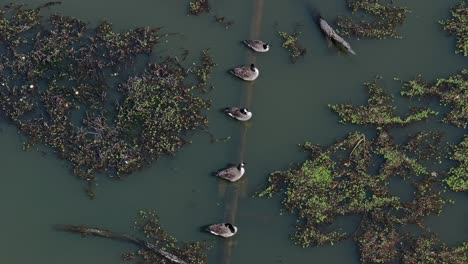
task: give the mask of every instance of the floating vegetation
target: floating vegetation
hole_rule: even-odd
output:
[[[337,112],[342,119],[340,123],[348,123],[366,125],[371,125],[375,126],[379,129],[385,129],[394,126],[403,126],[413,122],[424,120],[438,113],[427,108],[411,108],[411,114],[404,117],[397,116],[395,112],[395,107],[392,106],[393,100],[391,96],[385,93],[381,83],[377,79],[372,82],[365,84],[369,91],[369,95],[368,104],[364,106],[355,106],[351,104],[346,104],[328,105],[333,111]]]
[[[213,69],[216,65],[216,64],[211,57],[208,52],[208,50],[203,50],[202,52],[201,59],[201,63],[199,66],[195,67],[195,72],[198,82],[197,87],[201,89],[206,92],[205,88],[207,84],[208,79],[211,74]]]
[[[234,21],[233,20],[229,20],[223,16],[219,16],[215,15],[214,17],[215,21],[219,23],[221,25],[226,29],[229,29],[234,23]]]
[[[164,263],[193,264],[202,264],[206,263],[207,254],[208,248],[207,244],[200,242],[195,242],[187,243],[179,242],[173,237],[164,231],[160,225],[159,218],[153,210],[140,211],[138,220],[135,223],[135,228],[145,236],[145,240],[133,237],[126,234],[119,234],[106,230],[95,228],[91,228],[83,226],[59,226],[58,229],[66,231],[75,232],[84,235],[91,235],[121,240],[134,244],[140,248],[137,251],[123,254],[122,259],[128,262],[132,261],[145,264]]]
[[[454,168],[451,168],[450,172],[450,176],[446,180],[446,182],[451,189],[455,191],[468,191],[468,136],[465,136],[460,144],[454,148],[453,154],[451,159],[459,162],[458,166]]]
[[[465,0],[464,0],[457,6],[453,7],[451,11],[452,17],[451,19],[444,21],[438,22],[443,25],[445,31],[447,31],[451,35],[457,36],[456,49],[455,53],[460,53],[464,55],[464,56],[468,56],[468,7]]]
[[[94,198],[93,186],[97,176],[103,174],[120,177],[146,166],[163,155],[174,155],[180,147],[189,142],[186,138],[187,132],[206,128],[208,119],[201,113],[209,108],[210,102],[194,95],[195,87],[203,88],[215,64],[205,51],[202,56],[202,63],[197,69],[198,86],[187,84],[187,70],[174,58],[169,58],[157,63],[147,61],[154,47],[165,34],[160,34],[158,28],[139,28],[124,32],[114,32],[110,23],[104,21],[95,28],[87,29],[84,22],[74,18],[54,14],[45,20],[39,15],[40,9],[28,9],[23,6],[10,5],[1,10],[1,24],[9,26],[1,27],[0,45],[5,47],[0,62],[0,104],[1,114],[18,127],[29,138],[25,148],[41,143],[49,146],[62,158],[72,163],[74,174],[88,182],[88,194]],[[144,67],[137,67],[137,57],[144,61]],[[129,76],[129,68],[135,69]]]
[[[384,39],[389,37],[394,38],[401,38],[396,29],[403,24],[409,11],[407,8],[394,5],[393,1],[383,0],[351,0],[347,2],[353,14],[349,17],[339,17],[337,24],[340,28],[340,34],[363,38]]]
[[[306,51],[306,49],[300,44],[298,39],[301,34],[301,32],[297,30],[292,34],[290,34],[286,32],[281,31],[277,32],[282,39],[282,47],[286,48],[289,52],[290,52],[291,56],[292,63],[296,63],[299,58],[305,55]]]
[[[352,215],[361,215],[362,219],[356,231],[357,239],[364,262],[379,263],[376,259],[389,260],[396,256],[397,242],[403,239],[403,233],[395,229],[395,225],[415,224],[422,225],[423,218],[432,214],[439,214],[447,200],[442,197],[443,192],[438,190],[442,181],[437,173],[431,172],[415,158],[411,158],[410,145],[395,145],[387,131],[381,131],[376,139],[372,140],[357,132],[350,133],[346,138],[326,147],[305,143],[302,147],[310,156],[306,161],[285,171],[277,171],[272,173],[269,179],[269,186],[258,195],[269,197],[280,192],[285,194],[283,205],[287,211],[297,215],[298,219],[297,229],[292,239],[302,247],[330,244],[349,238],[349,234],[331,229],[330,224],[334,223],[339,216]],[[389,180],[394,177],[399,177],[416,187],[413,201],[405,202],[392,195],[388,186]],[[373,174],[373,161],[383,159],[377,174]],[[423,178],[417,181],[412,180],[416,175]]]
[[[208,13],[209,11],[209,7],[208,0],[191,0],[189,3],[189,13],[193,15],[198,15],[202,13]]]
[[[444,121],[465,129],[468,123],[468,69],[464,69],[458,74],[452,75],[445,79],[437,79],[434,83],[429,83],[423,80],[422,76],[420,75],[414,80],[406,82],[403,87],[402,95],[412,97],[427,97],[432,96],[439,97],[442,104],[450,107],[451,109],[445,117]]]
[[[452,248],[448,246],[435,237],[434,236],[430,237],[420,237],[410,242],[410,247],[406,248],[402,260],[403,264],[419,263],[456,263],[458,264],[465,263],[468,258],[468,242],[464,242],[462,245]]]

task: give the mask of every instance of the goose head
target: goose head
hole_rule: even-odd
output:
[[[251,71],[255,72],[256,69],[254,64],[251,64],[250,67]]]
[[[244,168],[246,163],[242,162],[238,165],[238,169],[241,170],[239,169]]]
[[[247,115],[249,111],[248,110],[247,108],[241,108],[240,111],[242,114]]]
[[[269,49],[269,45],[270,44],[267,43],[263,44],[263,48],[264,50],[268,50]]]

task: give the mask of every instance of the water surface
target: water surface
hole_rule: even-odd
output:
[[[132,248],[123,243],[97,238],[86,238],[54,231],[52,225],[61,223],[94,225],[120,232],[133,233],[132,224],[138,210],[146,208],[156,209],[166,230],[181,240],[208,240],[216,243],[209,257],[210,263],[358,263],[357,247],[350,240],[328,247],[302,249],[290,242],[289,234],[294,231],[295,218],[287,213],[280,216],[280,198],[260,199],[252,197],[265,185],[269,171],[286,169],[289,163],[302,161],[306,156],[298,150],[297,144],[307,141],[328,144],[355,129],[366,131],[363,127],[339,125],[337,117],[326,108],[328,103],[347,102],[364,103],[367,98],[362,83],[371,80],[377,73],[385,78],[388,90],[396,94],[400,88],[391,78],[409,79],[420,73],[428,80],[454,73],[467,66],[467,58],[454,54],[455,40],[445,35],[437,21],[450,17],[448,9],[460,1],[409,1],[405,3],[412,11],[401,31],[403,40],[350,40],[358,56],[345,56],[329,48],[306,11],[306,1],[267,1],[263,0],[211,1],[212,13],[198,17],[186,15],[187,1],[151,0],[130,1],[118,0],[65,0],[62,5],[49,10],[79,18],[93,25],[106,18],[119,30],[142,26],[163,26],[163,31],[181,33],[168,38],[156,48],[154,56],[177,55],[185,48],[190,50],[189,60],[195,59],[203,48],[208,48],[218,65],[211,79],[215,89],[206,96],[214,102],[209,113],[210,131],[218,137],[233,137],[227,143],[210,144],[207,134],[198,134],[192,137],[193,143],[182,150],[173,158],[163,158],[152,166],[121,181],[98,179],[97,200],[89,200],[83,192],[83,184],[71,175],[69,165],[50,154],[44,155],[36,151],[22,152],[22,138],[12,126],[0,122],[0,173],[2,180],[0,187],[1,210],[0,263],[48,263],[120,263],[119,254]],[[440,217],[429,217],[428,224],[451,246],[468,238],[468,226],[464,224],[468,216],[467,197],[463,194],[450,194],[457,204],[447,207]],[[290,64],[288,54],[281,46],[276,30],[292,31],[297,23],[303,24],[301,42],[307,49],[307,55],[295,65]],[[240,183],[228,184],[210,176],[210,172],[230,162],[235,163],[242,158],[248,163],[246,176]],[[241,228],[239,234],[228,243],[200,232],[198,226],[231,219]],[[227,68],[256,61],[261,73],[260,78],[251,86],[227,75]],[[255,114],[249,124],[239,124],[221,114],[218,108],[247,104]],[[422,128],[441,128],[448,132],[445,139],[455,143],[463,136],[464,130],[433,123],[419,124],[394,132],[402,136]],[[321,10],[323,16],[331,19],[347,12],[344,1],[315,0],[309,2]],[[240,44],[240,40],[254,36],[270,41],[272,48],[268,54],[253,54]],[[235,21],[230,31],[214,22],[213,14],[222,16]],[[406,107],[409,101],[397,97],[397,105]],[[34,6],[44,1],[24,1]],[[352,219],[343,224],[352,225]]]

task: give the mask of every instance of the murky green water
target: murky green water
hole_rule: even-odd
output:
[[[99,179],[97,199],[91,201],[84,195],[79,181],[71,175],[67,163],[56,159],[53,155],[22,151],[22,139],[11,126],[0,122],[0,196],[1,210],[0,263],[20,264],[27,263],[120,263],[119,254],[129,249],[128,245],[99,238],[82,239],[78,236],[54,231],[53,224],[87,224],[133,234],[132,223],[138,209],[156,208],[165,228],[181,240],[210,240],[216,244],[210,254],[210,263],[358,263],[357,248],[350,240],[331,247],[303,249],[293,245],[287,235],[294,230],[294,218],[290,215],[280,216],[280,198],[266,200],[251,197],[264,186],[269,171],[287,168],[288,163],[304,159],[295,144],[306,141],[327,144],[358,127],[345,127],[337,122],[338,118],[326,108],[327,103],[350,101],[361,103],[367,99],[362,83],[379,74],[385,77],[388,89],[396,93],[400,87],[390,80],[394,75],[406,80],[421,72],[427,79],[454,73],[467,66],[467,59],[454,53],[454,39],[447,37],[436,22],[449,16],[448,10],[458,0],[412,1],[405,3],[412,11],[402,30],[403,40],[368,41],[350,41],[358,56],[344,56],[329,48],[307,14],[304,1],[255,0],[211,1],[212,13],[198,17],[186,16],[186,0],[149,0],[131,1],[115,0],[66,0],[62,5],[51,9],[93,23],[107,18],[118,29],[140,26],[164,26],[164,31],[182,33],[169,38],[157,48],[155,55],[180,54],[183,48],[189,49],[193,59],[204,48],[209,48],[218,65],[211,80],[215,88],[208,96],[213,102],[212,110],[208,113],[211,131],[218,137],[232,136],[231,140],[225,143],[210,144],[208,135],[200,134],[193,137],[193,144],[184,148],[174,159],[163,158],[151,167],[118,182],[107,179]],[[452,195],[457,204],[447,207],[440,217],[430,217],[427,222],[448,244],[455,244],[468,239],[468,227],[465,223],[468,216],[467,198],[465,194]],[[291,31],[297,21],[302,24],[302,42],[308,51],[305,58],[294,65],[290,64],[288,54],[280,45],[277,29]],[[242,157],[247,163],[247,175],[240,183],[228,184],[210,176],[210,172]],[[231,219],[241,230],[228,244],[199,231],[200,225]],[[226,74],[226,69],[255,60],[262,73],[252,87]],[[248,105],[254,113],[254,118],[245,126],[227,118],[217,110],[223,106]],[[323,16],[331,18],[346,13],[344,0],[309,0],[312,4],[321,10]],[[255,56],[238,42],[250,36],[257,36],[272,43],[272,52]],[[231,30],[226,30],[215,22],[211,15],[220,15],[236,21]],[[437,125],[447,131],[447,139],[456,142],[464,134],[463,130]],[[429,125],[419,124],[394,133],[403,135]],[[397,99],[397,104],[405,107],[408,101]],[[36,6],[43,1],[24,1]]]

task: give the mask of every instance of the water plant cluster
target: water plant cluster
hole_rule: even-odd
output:
[[[443,196],[444,191],[443,186],[447,181],[437,169],[438,158],[432,158],[440,154],[440,133],[432,131],[423,131],[410,136],[403,144],[396,143],[390,133],[390,128],[403,126],[425,119],[436,113],[428,109],[413,110],[407,117],[401,117],[396,114],[392,99],[376,80],[366,84],[369,90],[368,105],[356,106],[346,104],[333,105],[329,107],[340,115],[343,123],[354,124],[363,124],[377,128],[377,135],[371,138],[360,132],[349,133],[346,137],[326,147],[310,143],[303,144],[302,149],[308,153],[308,159],[302,163],[293,166],[287,170],[272,172],[268,180],[270,184],[258,195],[269,197],[280,193],[284,195],[283,206],[288,212],[297,215],[296,231],[291,238],[302,247],[327,245],[351,238],[357,243],[362,263],[391,263],[399,259],[406,263],[421,263],[413,260],[442,259],[441,263],[464,263],[468,256],[466,243],[458,247],[451,248],[437,240],[423,223],[426,216],[439,214],[445,205],[451,202]],[[390,181],[397,177],[413,188],[414,192],[410,200],[404,200],[393,194],[389,186]],[[334,225],[341,216],[359,215],[361,219],[352,232],[345,232]],[[423,236],[417,236],[400,227],[415,225],[421,228]],[[467,151],[462,144],[454,153],[454,159],[464,159],[462,151]],[[467,175],[462,172],[458,173],[451,170],[452,175]],[[466,171],[466,163],[459,166]]]
[[[409,11],[407,8],[398,6],[393,3],[393,1],[383,0],[352,0],[346,2],[352,11],[352,15],[344,17],[340,16],[338,19],[337,24],[340,28],[340,33],[344,35],[352,36],[360,38],[385,39],[386,38],[401,38],[397,30],[404,22]]]
[[[202,55],[202,62],[196,71],[197,84],[188,83],[188,72],[174,56],[156,63],[150,62],[150,56],[157,42],[166,35],[159,32],[159,28],[142,27],[123,32],[113,31],[111,23],[104,21],[94,28],[88,28],[84,22],[74,18],[55,14],[45,19],[39,14],[42,7],[33,9],[18,5],[8,5],[1,9],[0,14],[0,101],[1,116],[17,126],[28,139],[27,147],[40,143],[50,146],[58,156],[72,163],[74,174],[88,182],[88,193],[92,198],[94,182],[98,175],[105,174],[118,178],[141,168],[164,155],[173,155],[188,141],[187,132],[207,127],[207,119],[202,113],[209,108],[210,102],[197,96],[194,90],[204,86],[214,65],[206,50]]]
[[[208,0],[191,0],[189,3],[189,13],[193,15],[198,15],[204,13],[208,13],[209,11],[209,5]]]
[[[149,243],[163,249],[169,253],[183,260],[184,262],[192,264],[202,264],[206,263],[208,248],[209,250],[208,244],[201,242],[194,242],[186,243],[177,241],[177,239],[166,232],[161,227],[159,218],[154,210],[143,210],[139,212],[139,216],[135,224],[135,228],[141,233],[143,233]],[[125,253],[122,257],[127,262],[132,261],[137,263],[150,264],[168,263],[166,258],[147,248],[141,248],[134,252]]]
[[[409,81],[404,84],[401,94],[405,96],[418,98],[427,97],[436,97],[440,99],[441,104],[451,107],[444,120],[444,121],[465,129],[468,123],[468,69],[463,69],[460,73],[452,75],[447,78],[440,78],[433,82],[424,81],[421,75],[417,76],[417,78]]]
[[[468,56],[468,8],[466,0],[463,0],[461,3],[451,9],[452,18],[445,21],[438,22],[443,25],[444,30],[450,34],[456,36],[457,40],[456,45],[456,53],[460,53],[464,55],[464,56]]]
[[[122,254],[122,260],[128,263],[132,262],[136,263],[151,264],[157,263],[162,264],[166,263],[185,264],[202,264],[206,263],[208,244],[200,242],[196,242],[186,243],[177,241],[175,238],[163,230],[160,224],[159,219],[154,210],[143,210],[139,212],[139,218],[134,223],[137,230],[145,236],[145,240],[127,234],[115,233],[111,231],[99,228],[83,226],[65,225],[59,225],[55,227],[59,230],[76,233],[86,236],[95,236],[113,239],[129,243],[137,246],[138,250]]]
[[[446,180],[446,182],[451,189],[455,191],[468,191],[468,136],[465,136],[458,146],[455,147],[452,155],[451,159],[459,162],[458,166],[450,169],[450,176]]]
[[[386,94],[380,81],[378,80],[381,78],[377,78],[371,82],[364,84],[368,88],[369,96],[367,105],[363,106],[355,106],[351,104],[345,104],[329,105],[330,108],[337,113],[342,118],[341,123],[349,123],[363,125],[374,125],[379,129],[395,126],[403,126],[408,124],[414,122],[426,119],[429,117],[437,114],[437,112],[427,108],[412,108],[409,115],[402,117],[396,115],[395,108],[392,104],[393,100],[390,95]]]
[[[282,47],[286,49],[290,52],[291,58],[292,63],[296,63],[299,58],[305,55],[306,51],[306,49],[301,45],[299,41],[299,37],[301,34],[301,32],[297,30],[292,34],[283,31],[279,31],[278,34],[282,39]]]

